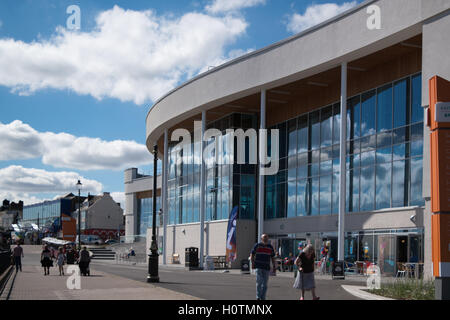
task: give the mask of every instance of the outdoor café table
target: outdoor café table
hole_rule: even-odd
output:
[[[365,263],[362,261],[355,261],[355,263],[358,275],[359,274],[364,274],[365,272]]]

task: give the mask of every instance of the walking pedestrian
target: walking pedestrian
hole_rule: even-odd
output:
[[[60,277],[62,275],[64,275],[64,263],[66,259],[64,252],[63,247],[59,247],[59,249],[56,257],[56,261],[59,268]]]
[[[85,276],[88,275],[90,275],[89,266],[90,260],[90,256],[89,252],[86,247],[83,247],[79,255],[79,266],[81,274]]]
[[[252,269],[256,269],[256,296],[257,300],[265,300],[267,291],[268,282],[270,271],[270,264],[272,261],[273,271],[275,274],[276,270],[275,252],[271,244],[269,244],[269,239],[267,234],[263,234],[261,237],[261,242],[255,244],[251,252],[251,257]]]
[[[293,253],[291,253],[293,252],[289,253],[288,260],[288,268],[289,272],[293,272],[293,268],[295,259]]]
[[[45,245],[43,250],[41,253],[41,264],[44,269],[44,275],[49,275],[49,271],[51,266],[53,266],[52,256],[52,252],[49,249],[47,245]]]
[[[325,274],[327,270],[328,254],[328,249],[326,245],[324,245],[321,249],[321,255],[322,255],[320,267],[320,272],[321,274]]]
[[[76,256],[75,252],[72,247],[69,247],[69,248],[66,255],[66,259],[68,266],[69,264],[71,265],[75,264]]]
[[[21,258],[25,257],[24,256],[23,249],[20,245],[20,244],[19,240],[16,244],[16,246],[13,250],[13,255],[14,263],[16,268],[16,272],[18,272],[20,270],[22,273],[22,269]]]
[[[295,261],[295,265],[297,266],[298,270],[297,276],[293,287],[297,289],[301,290],[300,300],[304,300],[304,296],[305,290],[308,291],[310,290],[312,292],[313,300],[318,300],[321,298],[316,295],[315,290],[314,268],[315,258],[315,251],[313,246],[309,243],[299,255]]]

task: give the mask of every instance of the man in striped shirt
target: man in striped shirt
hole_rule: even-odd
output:
[[[257,300],[265,300],[266,298],[267,287],[270,271],[270,263],[272,260],[273,271],[274,273],[276,264],[274,259],[275,253],[273,248],[271,244],[269,244],[269,239],[267,234],[263,234],[261,237],[261,242],[254,245],[251,254],[252,269],[256,269],[256,294]]]

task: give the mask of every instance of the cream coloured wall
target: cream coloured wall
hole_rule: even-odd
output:
[[[172,256],[175,252],[180,255],[180,263],[185,264],[185,248],[190,247],[195,247],[199,248],[200,242],[200,223],[192,223],[194,224],[175,225],[171,225],[167,227],[167,239],[166,258],[169,265],[172,261]],[[226,236],[228,220],[221,220],[219,221],[205,222],[205,255],[216,256],[224,256],[226,253]],[[237,241],[237,260],[232,264],[232,268],[239,268],[241,259],[247,259],[256,240],[256,222],[247,220],[238,220],[236,233]],[[149,250],[151,243],[152,228],[147,229],[147,251]],[[163,235],[163,229],[160,227],[156,229],[159,235]]]

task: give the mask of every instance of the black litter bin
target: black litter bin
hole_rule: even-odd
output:
[[[185,249],[185,267],[194,268],[198,268],[199,266],[198,248],[192,247],[190,247]]]
[[[335,261],[332,265],[332,279],[338,278],[343,279],[345,279],[344,266],[344,261]]]
[[[245,259],[243,260],[241,260],[241,273],[250,273],[250,269],[249,260]]]

